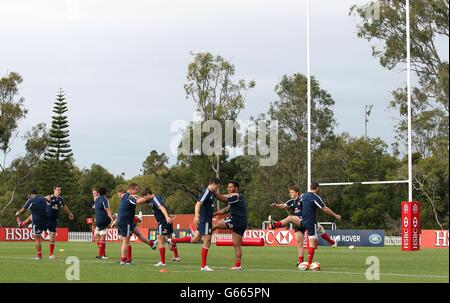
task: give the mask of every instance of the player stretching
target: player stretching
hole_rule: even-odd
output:
[[[113,216],[110,208],[108,199],[106,198],[107,190],[102,187],[100,188],[93,188],[92,193],[94,198],[95,218],[96,226],[94,234],[95,240],[97,242],[98,250],[98,259],[108,259],[105,253],[106,249],[106,241],[105,243],[107,229],[108,225],[113,221]]]
[[[294,214],[287,217],[281,221],[271,222],[271,216],[269,219],[269,228],[274,229],[274,228],[289,227],[291,222],[295,228],[295,233],[297,244],[298,258],[299,262],[297,265],[304,262],[304,233],[306,229],[301,225],[302,217],[302,207],[300,197],[300,190],[298,186],[292,186],[289,188],[289,192],[291,199],[284,203],[276,204],[278,203],[272,203],[271,206],[277,209],[291,209]]]
[[[137,204],[142,204],[152,199],[150,194],[143,197],[139,197],[136,195],[139,190],[139,186],[135,183],[129,183],[127,192],[121,198],[117,220],[118,231],[122,241],[121,248],[121,257],[120,264],[123,265],[132,264],[132,260],[129,259],[130,236],[133,233],[143,242],[150,246],[153,250],[156,249],[156,242],[147,239],[141,232],[135,223],[135,210]]]
[[[239,191],[239,183],[235,181],[230,181],[227,187],[228,195],[222,195],[217,192],[214,193],[215,197],[224,202],[228,202],[228,206],[221,210],[213,214],[215,215],[221,215],[230,212],[230,216],[224,219],[219,220],[217,224],[213,227],[213,231],[220,229],[230,229],[234,232],[232,234],[233,244],[235,251],[235,266],[229,269],[234,270],[241,270],[242,247],[242,238],[247,228],[247,209],[244,197]]]
[[[42,232],[47,229],[47,203],[46,199],[38,195],[37,191],[33,190],[29,192],[29,200],[25,204],[20,210],[16,212],[15,216],[19,217],[21,213],[25,212],[26,210],[30,210],[32,214],[33,221],[32,230],[35,240],[35,245],[37,256],[34,258],[41,261],[42,257],[42,251],[41,238]]]
[[[195,211],[194,224],[197,230],[193,230],[193,237],[189,236],[176,239],[168,239],[169,245],[180,243],[194,243],[199,242],[202,238],[203,242],[203,246],[201,252],[202,261],[201,268],[202,271],[214,271],[207,264],[207,257],[209,249],[211,245],[212,226],[212,222],[214,211],[214,206],[215,198],[214,194],[220,187],[220,180],[217,178],[212,178],[209,182],[208,187],[203,190],[195,206]]]
[[[154,195],[150,189],[145,189],[143,193],[144,196],[149,195],[151,196],[151,200],[146,203],[152,207],[153,213],[158,224],[157,232],[157,236],[158,246],[160,253],[160,262],[154,265],[154,266],[158,267],[166,265],[165,252],[165,247],[164,245],[167,239],[172,237],[173,231],[173,227],[172,220],[170,217],[164,204],[163,198],[159,195]],[[174,258],[171,260],[179,262],[180,260],[177,248],[175,244],[170,245],[170,249],[174,252]]]
[[[302,224],[306,229],[308,233],[309,240],[308,251],[308,266],[311,266],[314,256],[315,250],[317,247],[317,217],[318,209],[320,209],[329,215],[334,217],[338,220],[340,220],[341,216],[333,212],[330,208],[326,206],[321,198],[318,194],[320,189],[318,182],[313,182],[310,187],[310,192],[302,194],[301,198],[302,206]]]
[[[58,222],[59,211],[62,207],[67,215],[68,214],[69,219],[72,220],[74,219],[74,216],[64,201],[63,197],[61,195],[62,188],[58,185],[53,188],[54,192],[53,195],[47,196],[45,197],[48,202],[47,204],[48,230],[50,233],[50,242],[49,246],[50,248],[50,252],[49,259],[55,259],[54,252],[56,239],[56,230]]]

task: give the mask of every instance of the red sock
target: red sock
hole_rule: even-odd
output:
[[[165,264],[166,263],[165,256],[165,247],[161,247],[163,248],[159,248],[160,254],[160,259],[161,263]]]
[[[313,259],[315,251],[315,248],[311,247],[309,247],[308,250],[308,263],[311,264],[312,264]]]
[[[55,245],[55,243],[51,243],[49,244],[50,250],[50,256],[53,256]]]
[[[174,248],[173,253],[174,253],[174,257],[177,258],[179,257],[177,248]]]
[[[274,227],[277,228],[281,228],[282,226],[282,222],[281,221],[278,221],[274,222]]]
[[[101,257],[105,256],[105,247],[106,245],[104,241],[99,241],[99,256]]]
[[[192,237],[190,236],[186,236],[182,238],[178,238],[172,239],[172,243],[176,244],[179,243],[191,243],[191,241]]]
[[[235,267],[241,267],[241,261],[240,260],[236,260],[235,263]]]
[[[127,257],[125,259],[126,261],[131,262],[132,262],[132,247],[130,244],[128,247]]]
[[[127,258],[128,257],[121,257],[121,262],[123,262],[124,263],[128,261]]]
[[[42,258],[42,252],[40,251],[38,252],[37,253],[37,257]]]
[[[299,259],[299,263],[303,263],[304,261],[304,256],[299,256],[298,259]]]
[[[202,247],[201,253],[202,259],[202,268],[204,268],[207,264],[207,262],[208,248]]]
[[[332,239],[330,237],[327,233],[325,233],[321,235],[322,238],[327,241],[330,245],[334,245],[335,243],[336,242]]]
[[[152,247],[154,245],[154,241],[150,240],[149,241],[148,245]]]

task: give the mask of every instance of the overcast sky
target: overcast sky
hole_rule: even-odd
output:
[[[241,120],[268,110],[269,103],[276,99],[274,88],[284,74],[306,73],[306,0],[159,0],[155,1],[81,0],[0,0],[0,75],[14,70],[22,75],[21,95],[25,98],[29,114],[19,125],[22,133],[41,121],[50,124],[50,114],[57,90],[62,87],[69,103],[70,138],[77,165],[83,168],[95,163],[101,164],[115,174],[125,172],[128,178],[138,174],[144,160],[152,149],[170,154],[170,143],[174,135],[169,129],[171,122],[178,119],[192,120],[194,108],[192,101],[185,99],[184,88],[187,66],[192,59],[189,53],[207,51],[224,56],[236,66],[236,79],[255,80],[257,85],[249,94]],[[313,0],[312,5],[312,73],[336,101],[335,114],[338,123],[337,131],[359,136],[364,135],[364,104],[374,104],[369,126],[369,136],[380,137],[390,144],[394,141],[395,112],[387,110],[392,90],[405,84],[406,74],[400,71],[385,71],[371,55],[370,46],[367,41],[356,38],[356,21],[347,15],[351,4],[367,2],[359,0]],[[23,141],[17,140],[9,160],[23,152]],[[172,164],[176,158],[170,155]]]

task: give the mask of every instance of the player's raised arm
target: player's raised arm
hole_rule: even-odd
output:
[[[290,206],[286,203],[272,203],[271,206],[273,208],[279,209],[283,210],[288,208]]]
[[[338,220],[341,220],[341,215],[337,214],[332,210],[328,207],[326,206],[321,209],[327,214],[331,216],[332,216]]]

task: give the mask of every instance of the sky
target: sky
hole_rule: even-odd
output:
[[[172,164],[177,158],[170,154],[170,145],[175,133],[170,132],[170,124],[176,120],[192,121],[195,109],[192,100],[186,99],[183,86],[186,82],[187,65],[192,61],[191,52],[208,52],[219,54],[234,64],[236,68],[235,79],[256,80],[256,87],[249,92],[245,107],[240,116],[241,121],[268,110],[270,102],[276,101],[275,86],[285,74],[306,73],[306,0],[157,0],[153,1],[133,0],[0,0],[0,76],[12,71],[20,73],[25,78],[20,87],[20,95],[24,97],[29,114],[20,124],[21,135],[39,122],[50,124],[52,107],[59,87],[65,91],[69,108],[70,138],[76,164],[82,168],[88,168],[94,163],[100,164],[115,174],[125,173],[128,178],[137,175],[147,155],[153,149],[168,154]],[[313,0],[311,10],[311,72],[337,103],[334,107],[338,133],[347,132],[354,136],[364,136],[364,105],[374,104],[369,124],[369,137],[380,137],[389,144],[395,142],[394,126],[398,117],[396,112],[388,109],[392,90],[405,85],[406,73],[400,70],[389,71],[382,68],[377,59],[372,57],[370,43],[356,37],[357,19],[348,15],[350,5],[365,3],[365,0]],[[23,141],[18,137],[8,160],[24,153]]]

